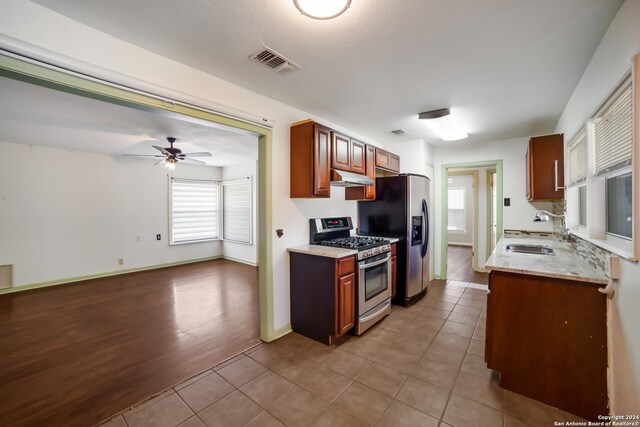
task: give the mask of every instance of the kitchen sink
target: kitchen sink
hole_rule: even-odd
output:
[[[540,245],[515,244],[514,244],[510,244],[506,246],[506,251],[509,252],[521,253],[543,255],[554,255],[554,250],[546,246]]]

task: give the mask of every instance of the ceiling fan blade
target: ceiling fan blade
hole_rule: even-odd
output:
[[[180,161],[182,162],[194,164],[205,164],[205,162],[193,159],[187,158],[181,158]]]
[[[163,159],[159,161],[154,164],[154,166],[155,166],[165,161],[165,159]]]
[[[184,153],[180,154],[183,156],[192,157],[212,157],[212,154],[208,152],[197,152],[193,153]]]
[[[141,157],[163,157],[163,158],[167,156],[159,155],[154,155],[136,154],[120,154],[123,156]]]
[[[166,155],[171,155],[171,153],[164,148],[157,146],[153,145],[152,147],[153,147],[161,152]]]

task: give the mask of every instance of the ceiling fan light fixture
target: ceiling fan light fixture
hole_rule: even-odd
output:
[[[321,20],[326,20],[334,18],[344,13],[349,7],[351,3],[351,0],[293,0],[294,4],[299,11],[304,15],[311,18]]]
[[[176,165],[177,161],[175,158],[168,158],[163,162],[163,166],[167,169],[173,171],[171,170],[175,170]]]
[[[426,121],[427,126],[443,140],[448,141],[452,141],[464,139],[468,137],[468,133],[464,130],[457,120],[452,116],[449,107],[441,109],[420,113],[419,118]]]

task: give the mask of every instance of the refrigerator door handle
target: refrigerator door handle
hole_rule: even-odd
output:
[[[423,244],[421,250],[421,256],[423,259],[426,255],[428,249],[429,235],[429,217],[427,201],[423,198],[422,203],[423,222],[424,236]]]

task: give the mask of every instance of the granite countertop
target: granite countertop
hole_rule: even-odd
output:
[[[498,242],[494,251],[486,263],[486,269],[501,271],[572,280],[601,284],[605,284],[609,281],[605,273],[590,264],[582,258],[565,243],[556,239],[550,238],[516,237],[504,237]],[[541,255],[509,252],[505,251],[508,244],[543,245],[553,249],[556,255]]]
[[[324,246],[320,245],[312,245],[308,244],[289,248],[287,250],[290,252],[302,253],[311,255],[328,257],[333,258],[344,258],[342,257],[352,256],[357,254],[357,250]]]

